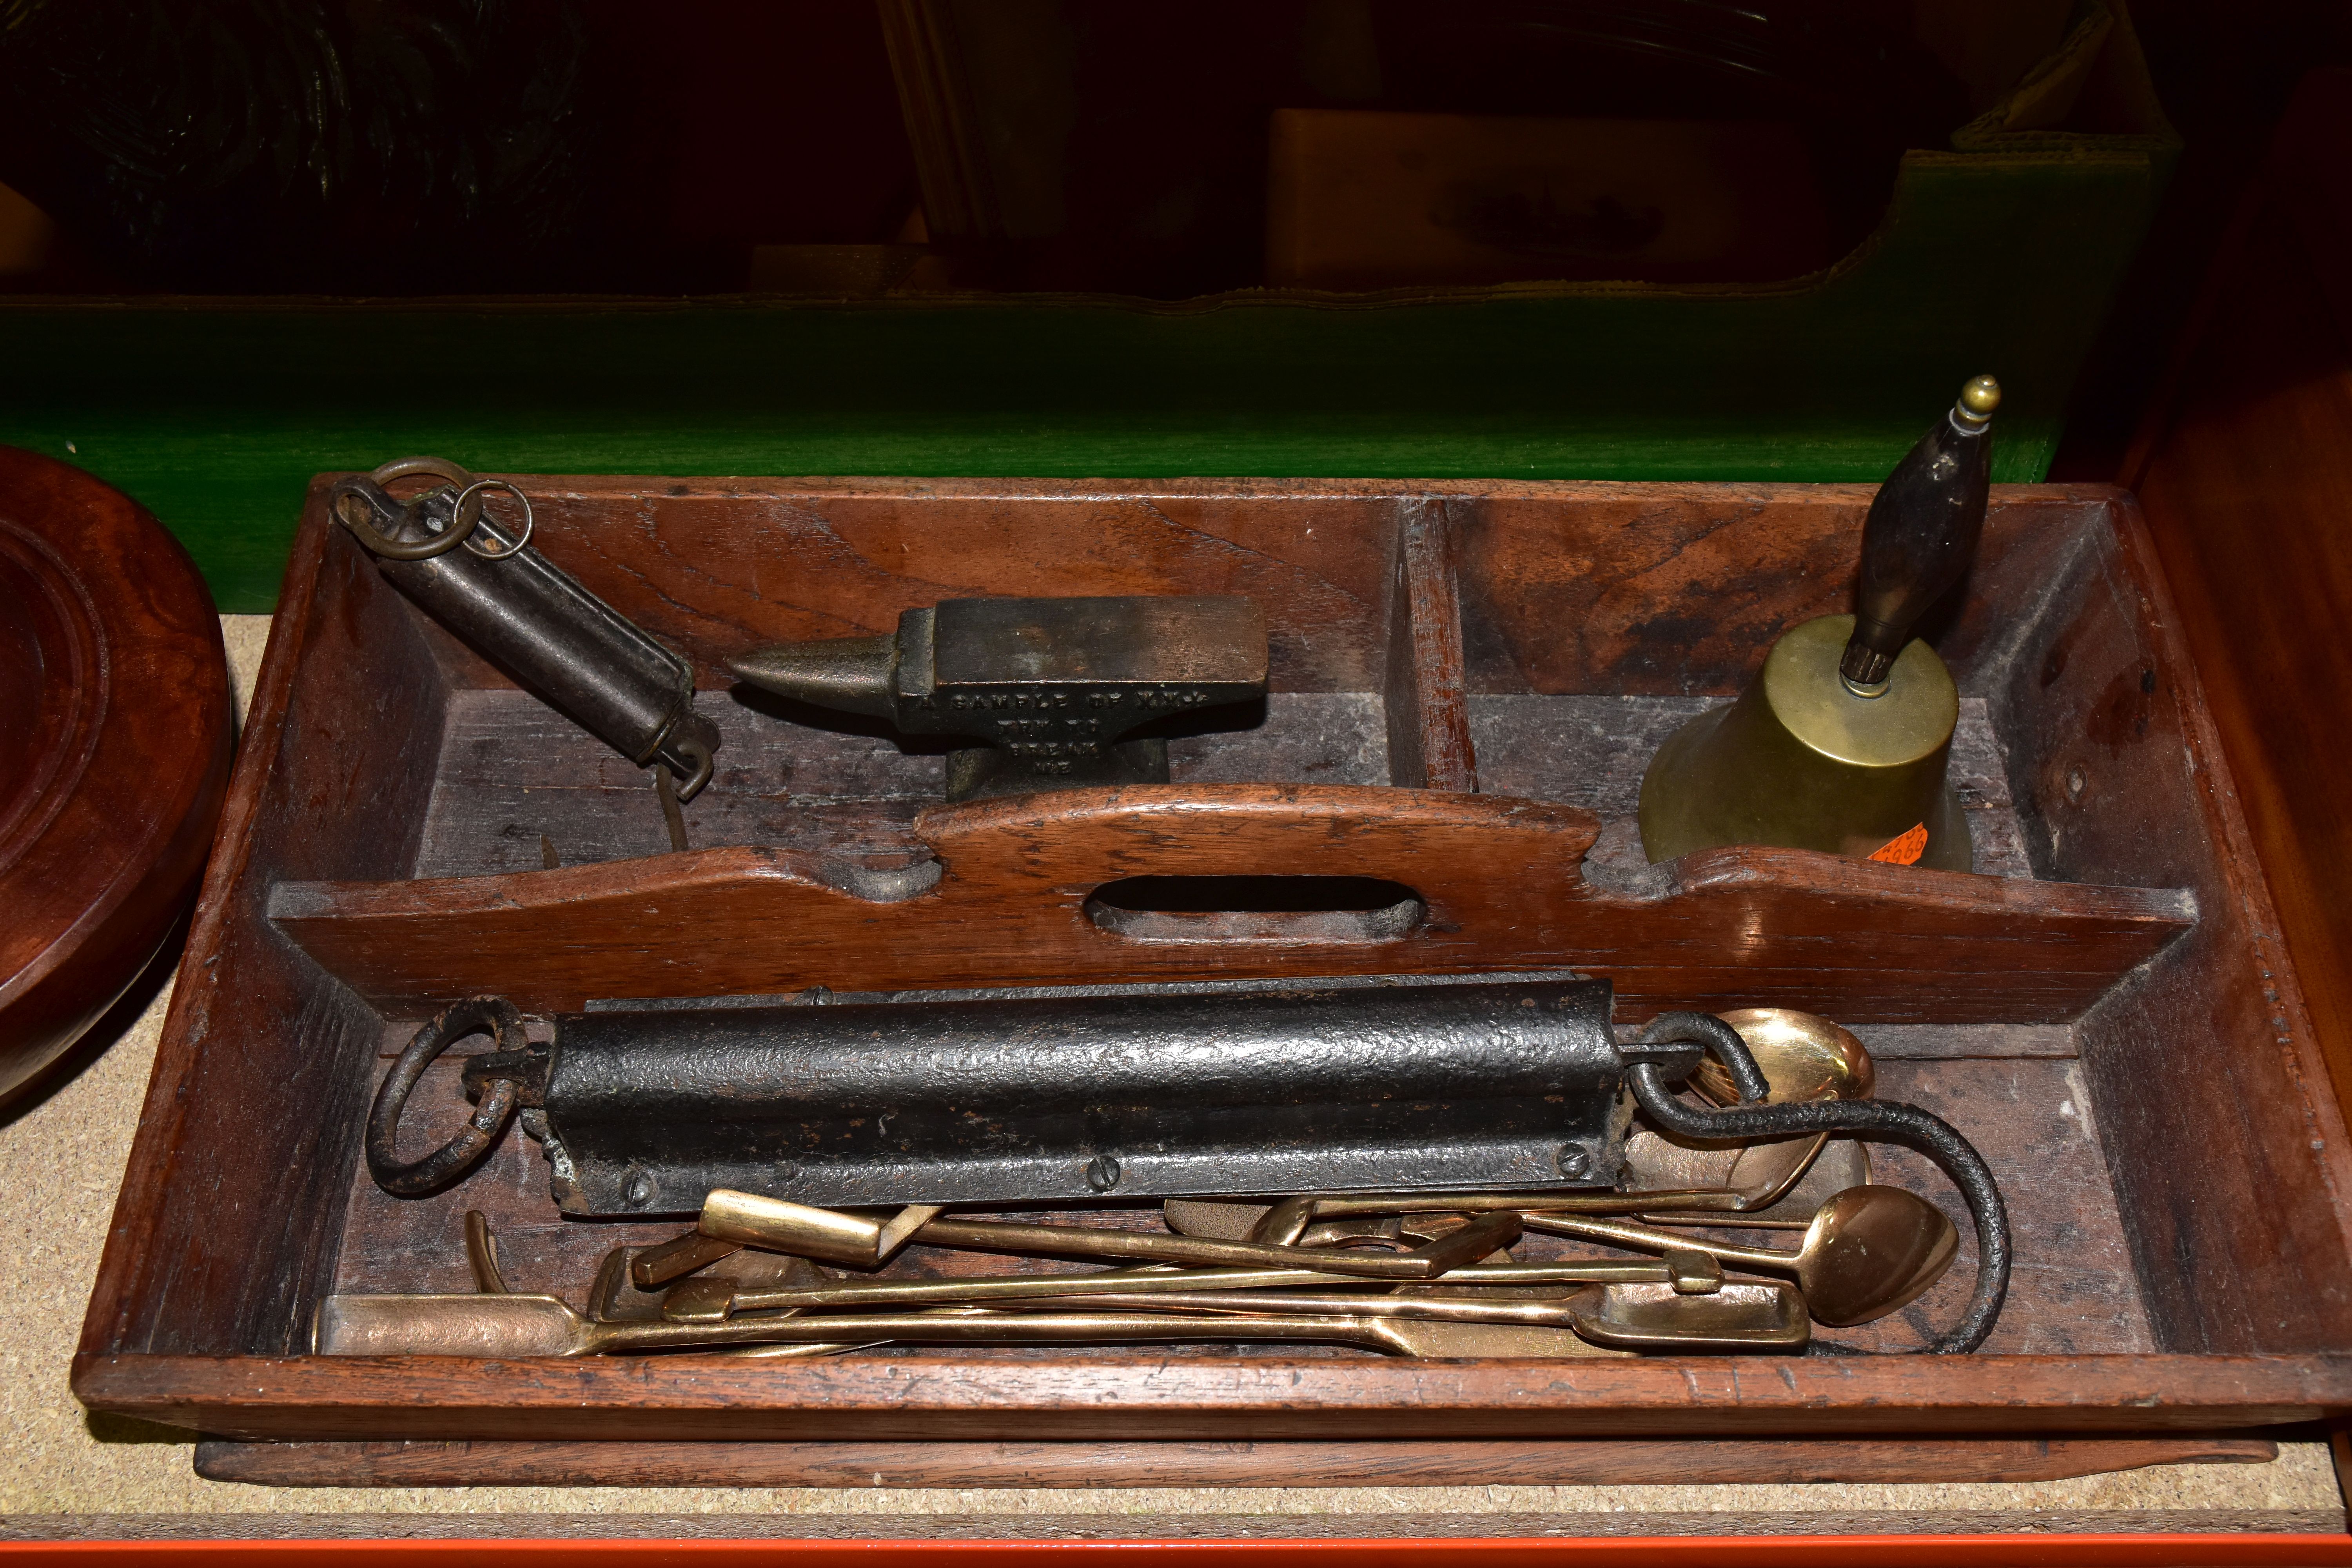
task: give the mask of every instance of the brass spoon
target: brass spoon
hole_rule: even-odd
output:
[[[1791,1008],[1742,1008],[1720,1016],[1741,1037],[1769,1085],[1766,1103],[1792,1103],[1831,1099],[1869,1099],[1874,1085],[1874,1064],[1857,1037],[1831,1019]],[[1725,1179],[1729,1187],[1759,1195],[1744,1206],[1750,1211],[1768,1207],[1794,1185],[1827,1145],[1831,1133],[1751,1142],[1740,1152]],[[1710,1056],[1694,1071],[1692,1088],[1717,1106],[1738,1105],[1738,1092],[1724,1067]]]
[[[1803,1230],[1814,1207],[1829,1194],[1872,1180],[1863,1144],[1822,1132],[1742,1142],[1729,1151],[1720,1142],[1643,1131],[1627,1142],[1625,1187],[1633,1194],[1655,1190],[1659,1199],[1640,1207],[1641,1223],[1698,1226],[1718,1222],[1679,1200],[1678,1190],[1696,1181],[1716,1181],[1743,1195],[1735,1207],[1759,1227]],[[1718,1018],[1738,1034],[1767,1081],[1766,1105],[1867,1099],[1874,1084],[1874,1067],[1861,1042],[1834,1021],[1791,1008],[1749,1008],[1723,1013]],[[1710,1057],[1692,1075],[1691,1088],[1716,1106],[1736,1106],[1738,1096],[1726,1068]]]
[[[1734,1010],[1718,1016],[1740,1036],[1769,1085],[1768,1103],[1781,1103],[1829,1099],[1870,1099],[1874,1088],[1874,1065],[1865,1047],[1849,1030],[1824,1016],[1788,1008],[1759,1007]],[[1738,1091],[1727,1068],[1710,1056],[1692,1073],[1691,1087],[1717,1106],[1738,1104]]]
[[[1523,1216],[1527,1228],[1648,1251],[1685,1248],[1705,1251],[1727,1265],[1791,1276],[1799,1282],[1813,1321],[1830,1326],[1853,1326],[1877,1320],[1914,1301],[1941,1278],[1957,1255],[1958,1230],[1939,1210],[1905,1189],[1868,1184],[1837,1194],[1818,1210],[1795,1251],[1738,1247],[1613,1220],[1533,1213]]]

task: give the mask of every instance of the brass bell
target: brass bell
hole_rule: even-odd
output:
[[[1984,375],[1967,383],[1955,407],[1900,461],[1874,498],[1864,525],[1856,615],[1823,616],[1797,626],[1774,645],[1760,673],[1732,705],[1694,718],[1660,746],[1643,780],[1639,821],[1644,852],[1653,863],[1725,844],[1780,846],[1960,871],[1971,868],[1971,846],[1965,815],[1945,779],[1959,700],[1951,675],[1934,650],[1909,636],[1914,624],[1965,572],[1980,531],[1989,495],[1990,417],[2000,400],[1999,384]]]

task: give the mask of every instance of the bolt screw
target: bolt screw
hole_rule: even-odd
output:
[[[647,1173],[641,1172],[630,1175],[623,1191],[625,1198],[632,1206],[643,1207],[652,1200],[655,1189],[653,1181]]]
[[[1562,1174],[1573,1180],[1585,1178],[1591,1173],[1592,1163],[1588,1152],[1575,1145],[1566,1145],[1561,1148],[1557,1159],[1558,1167]]]
[[[1096,1156],[1086,1168],[1085,1175],[1087,1184],[1096,1192],[1106,1193],[1117,1187],[1122,1178],[1121,1163],[1116,1156],[1108,1153]]]

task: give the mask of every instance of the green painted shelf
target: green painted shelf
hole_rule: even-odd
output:
[[[2159,138],[2042,136],[2015,150],[1907,154],[1885,219],[1869,242],[1828,271],[1780,286],[1524,285],[1396,297],[1248,292],[1170,305],[1101,297],[958,294],[840,300],[791,299],[404,300],[35,298],[0,300],[0,439],[82,465],[146,503],[188,546],[226,611],[269,608],[309,477],[425,451],[486,472],[724,475],[1472,477],[1870,481],[1881,477],[1969,374],[1990,371],[2006,385],[1995,479],[2028,482],[2044,474],[2074,375],[2152,210],[2167,161]]]

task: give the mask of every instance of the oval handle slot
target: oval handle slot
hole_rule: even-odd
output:
[[[1087,914],[1100,931],[1136,940],[1198,942],[1276,941],[1326,942],[1398,941],[1420,929],[1426,916],[1426,905],[1413,889],[1394,881],[1365,877],[1303,875],[1233,876],[1181,875],[1131,877],[1100,886],[1086,902]]]

